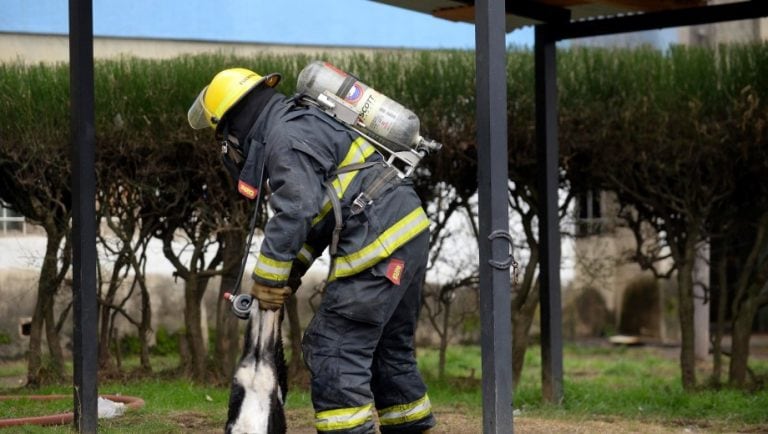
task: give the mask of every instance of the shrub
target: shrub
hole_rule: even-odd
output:
[[[159,327],[155,334],[155,344],[151,350],[152,354],[161,356],[178,354],[179,348],[179,342],[178,342],[180,331],[173,333],[169,333],[164,327]]]

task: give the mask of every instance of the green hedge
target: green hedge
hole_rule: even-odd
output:
[[[565,150],[569,145],[594,146],[608,140],[654,140],[660,134],[675,135],[681,115],[694,121],[693,125],[723,126],[746,114],[765,114],[768,91],[768,44],[724,46],[714,49],[675,47],[666,52],[650,49],[631,50],[588,48],[561,50],[558,57],[560,109],[560,136]],[[297,73],[314,58],[303,55],[242,57],[219,55],[200,55],[161,60],[122,59],[96,61],[96,133],[100,143],[152,143],[189,142],[211,146],[210,131],[191,131],[186,122],[187,107],[217,71],[230,66],[244,66],[261,73],[280,72],[284,77],[278,89],[286,94],[293,94]],[[325,57],[363,79],[368,84],[406,105],[419,115],[426,135],[446,144],[445,150],[429,164],[455,164],[456,154],[474,148],[475,134],[475,60],[472,51],[423,51]],[[0,151],[9,146],[60,146],[69,144],[68,65],[26,65],[0,63]],[[533,59],[531,51],[517,50],[508,52],[509,144],[514,153],[531,155],[534,136]],[[751,119],[752,124],[766,118],[761,115]],[[762,137],[761,130],[750,133]]]

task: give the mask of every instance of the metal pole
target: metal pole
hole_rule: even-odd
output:
[[[542,394],[545,401],[558,404],[562,402],[563,397],[562,338],[561,319],[562,313],[560,287],[560,241],[558,203],[558,130],[556,64],[556,43],[549,33],[546,26],[540,25],[535,27],[535,74],[537,153],[539,200],[539,241],[541,250],[540,271],[541,346],[542,368]]]
[[[483,0],[476,2],[476,71],[479,219],[479,253],[483,410],[483,433],[513,433],[512,396],[511,325],[511,305],[509,265],[511,261],[510,250],[508,203],[507,109],[505,26],[504,1]]]
[[[69,0],[70,39],[70,91],[72,142],[71,164],[73,201],[72,246],[73,252],[73,281],[74,349],[73,353],[74,375],[74,419],[75,429],[82,433],[96,433],[98,428],[97,403],[98,396],[97,373],[97,310],[96,287],[95,176],[94,162],[95,158],[93,39],[92,0]]]

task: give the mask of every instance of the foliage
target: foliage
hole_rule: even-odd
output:
[[[136,335],[129,334],[122,336],[119,340],[120,350],[120,354],[124,355],[138,355],[140,352],[140,343],[139,339]]]
[[[650,49],[620,50],[584,48],[562,51],[558,55],[562,184],[576,192],[597,187],[616,189],[625,202],[634,204],[646,219],[656,222],[669,245],[676,245],[696,228],[695,237],[715,234],[719,229],[753,224],[766,206],[766,136],[768,132],[768,44],[707,49],[676,47],[664,53]],[[126,179],[116,187],[142,191],[142,213],[161,222],[157,235],[181,229],[215,243],[215,236],[236,218],[224,211],[235,196],[216,158],[218,151],[209,131],[193,131],[186,123],[186,110],[204,84],[222,68],[241,65],[262,73],[277,71],[284,75],[278,90],[290,96],[299,70],[311,60],[308,56],[262,55],[248,58],[217,54],[150,60],[129,58],[95,62],[97,163],[103,181],[110,176]],[[370,85],[404,104],[419,115],[425,135],[445,144],[442,151],[426,158],[414,181],[426,203],[439,203],[445,190],[451,192],[456,203],[465,203],[476,191],[475,65],[473,53],[466,51],[423,51],[321,56],[356,75]],[[40,211],[56,211],[52,216],[66,227],[69,199],[67,158],[69,145],[68,76],[66,65],[26,65],[11,63],[0,65],[0,115],[4,120],[0,135],[0,198],[36,222],[46,217]],[[517,211],[531,218],[526,228],[533,231],[537,197],[532,52],[514,49],[507,54],[510,177]],[[177,268],[182,279],[191,264]]]
[[[175,354],[178,354],[178,333],[171,334],[163,326],[157,329],[155,336],[155,345],[152,349],[152,354],[162,356],[167,356]]]
[[[155,332],[155,342],[150,351],[153,356],[170,356],[178,354],[179,340],[179,332],[171,333],[164,327],[159,327]],[[120,352],[124,357],[131,356],[136,356],[140,355],[141,345],[139,338],[134,334],[126,334],[120,338]]]

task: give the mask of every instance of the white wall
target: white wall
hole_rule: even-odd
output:
[[[393,49],[359,48],[320,46],[270,45],[247,43],[224,43],[193,41],[114,38],[94,37],[94,58],[112,58],[124,55],[152,59],[169,58],[184,54],[195,54],[220,52],[240,56],[256,55],[260,53],[281,54],[295,54],[302,53],[312,55],[354,53],[367,53],[397,51]],[[49,62],[53,63],[69,61],[69,41],[67,35],[42,35],[15,33],[0,33],[0,62],[9,62],[20,60],[29,63]]]

